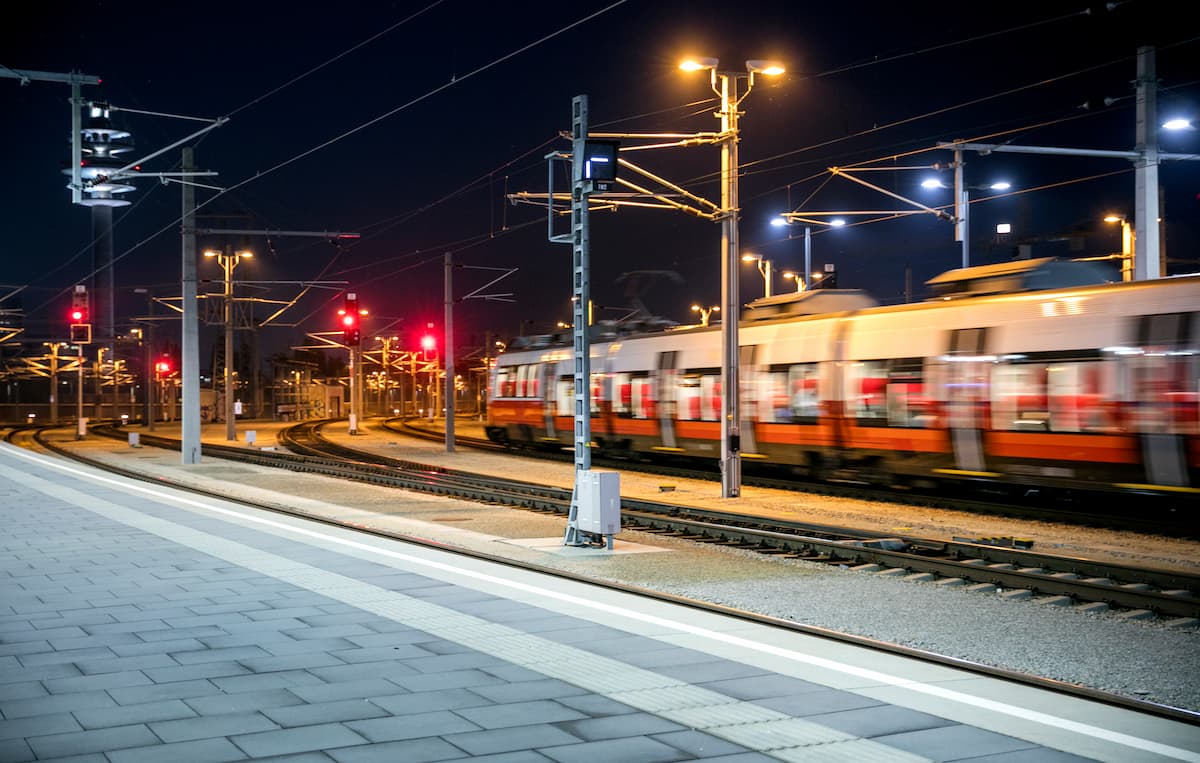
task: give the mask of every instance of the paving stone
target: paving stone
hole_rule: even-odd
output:
[[[216,679],[244,675],[252,671],[237,662],[229,661],[216,661],[170,667],[148,669],[144,672],[156,683],[162,683],[175,682],[198,679]]]
[[[350,646],[351,648],[337,650],[330,653],[346,663],[373,662],[388,660],[405,660],[407,665],[409,660],[436,656],[433,652],[421,647],[411,644],[397,644],[393,645],[367,648]]]
[[[106,647],[93,647],[89,648],[59,651],[51,650],[21,656],[14,659],[19,660],[19,664],[27,666],[60,663],[72,663],[78,660],[83,660],[114,657],[113,651]]]
[[[174,640],[115,645],[108,648],[115,654],[122,657],[129,657],[148,654],[173,654],[205,648],[202,642],[192,639]]]
[[[330,757],[338,763],[421,763],[464,758],[462,750],[436,737],[371,744],[355,747],[345,747],[329,751]],[[530,759],[534,763],[546,763],[549,759],[539,756],[540,760]]]
[[[430,736],[442,736],[476,730],[481,727],[452,712],[444,711],[436,711],[404,716],[392,716],[366,720],[348,722],[346,725],[372,742],[412,739]]]
[[[557,698],[558,702],[593,717],[620,715],[637,712],[635,708],[600,695],[592,694],[583,694],[585,695],[561,697]],[[471,691],[478,691],[477,687]]]
[[[525,702],[533,700],[550,699],[587,694],[587,690],[557,679],[544,678],[540,680],[521,681],[514,683],[487,685],[474,687],[470,690],[494,702]]]
[[[514,702],[478,707],[458,708],[456,713],[483,728],[497,728],[545,723],[554,723],[587,719],[586,715],[551,700],[534,700],[536,701]]]
[[[639,763],[669,763],[676,761],[691,759],[692,756],[664,743],[645,737],[632,737],[632,738],[609,740],[548,748],[540,746],[537,750],[558,763],[596,763],[600,761],[639,761]]]
[[[18,700],[48,695],[48,694],[41,682],[33,681],[28,682],[23,682],[0,684],[0,704],[14,700]]]
[[[337,657],[325,652],[302,652],[304,653],[276,656],[269,655],[260,657],[242,658],[237,661],[256,673],[265,673],[269,672],[318,668],[344,665],[345,663]]]
[[[68,712],[42,714],[5,720],[0,720],[0,739],[23,738],[81,731],[84,727]]]
[[[220,661],[232,661],[245,663],[243,658],[265,657],[270,656],[268,652],[255,645],[246,645],[234,647],[216,648],[205,648],[202,644],[200,649],[182,651],[171,654],[178,664],[186,665]]]
[[[651,714],[639,712],[629,714],[599,718],[593,718],[558,724],[561,728],[585,740],[589,741],[656,734],[685,730],[683,726]]]
[[[92,691],[100,689],[123,689],[127,686],[142,686],[153,683],[147,675],[139,671],[126,671],[122,673],[102,673],[94,675],[77,675],[73,677],[42,681],[49,691],[58,695],[69,692],[78,691]]]
[[[0,711],[5,719],[22,718],[51,713],[70,712],[81,709],[111,707],[116,704],[110,695],[102,690],[28,698],[0,703]]]
[[[135,687],[112,689],[107,692],[121,705],[128,705],[175,699],[183,699],[219,693],[221,689],[209,681],[202,679],[195,680],[161,683]]]
[[[356,680],[333,683],[324,683],[292,687],[289,691],[305,701],[315,703],[336,701],[346,699],[370,699],[407,693],[396,684],[381,678],[366,678]]]
[[[245,756],[242,751],[227,739],[216,738],[157,745],[110,752],[107,757],[114,763],[161,763],[165,761],[185,761],[189,763],[221,763],[244,760]]]
[[[280,726],[264,715],[256,712],[244,712],[219,715],[210,715],[148,723],[149,728],[166,743],[216,737],[225,737],[277,729]]]
[[[74,711],[74,717],[83,728],[92,729],[137,724],[191,717],[196,714],[189,706],[176,699],[115,707]]]
[[[304,704],[304,700],[288,689],[271,689],[258,692],[247,692],[236,694],[229,694],[222,692],[193,697],[184,698],[184,702],[199,715],[216,715],[240,712],[264,711],[270,708]]]
[[[364,744],[367,740],[343,724],[323,724],[316,726],[299,727],[232,737],[231,741],[251,757],[258,758],[318,750],[325,750]]]
[[[554,726],[544,725],[524,726],[464,733],[445,736],[445,740],[466,751],[473,756],[521,750],[529,750],[578,744],[581,740]],[[588,763],[595,763],[603,758],[593,757]]]
[[[145,725],[132,725],[111,728],[35,737],[26,740],[39,759],[60,757],[118,750],[125,748],[140,747],[158,744],[158,739]]]
[[[688,730],[654,734],[651,738],[696,757],[703,758],[712,758],[746,752],[746,748],[699,731]]]
[[[252,691],[260,691],[272,689],[325,683],[322,679],[306,671],[285,671],[276,673],[242,675],[210,679],[212,683],[224,691],[231,693],[238,693]]]
[[[87,675],[140,671],[151,668],[172,667],[180,664],[166,654],[150,654],[128,657],[110,657],[106,659],[88,660],[80,660],[75,663],[81,672]]]
[[[262,709],[261,713],[282,727],[309,725],[321,722],[341,722],[376,718],[387,715],[388,711],[364,698],[356,698],[337,701]]]

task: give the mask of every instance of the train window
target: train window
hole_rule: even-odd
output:
[[[632,417],[632,382],[630,373],[613,373],[612,378],[612,410],[617,416],[627,418]]]
[[[683,420],[701,420],[701,376],[691,374],[680,374],[677,378],[677,385],[676,398],[678,405],[678,419]]]
[[[653,383],[648,375],[639,375],[631,378],[631,416],[636,419],[654,419],[657,415]]]
[[[572,376],[562,376],[556,382],[555,405],[556,416],[574,416],[574,380]]]
[[[493,393],[496,397],[509,397],[513,396],[515,387],[515,368],[508,366],[503,366],[496,369],[495,382]]]
[[[1134,425],[1138,431],[1177,434],[1200,434],[1200,361],[1196,354],[1196,336],[1192,328],[1198,317],[1193,313],[1172,313],[1141,317],[1138,322],[1137,335],[1142,355],[1131,359],[1134,398],[1138,403],[1134,410]]]
[[[932,401],[926,394],[923,372],[923,361],[920,357],[889,360],[886,395],[887,418],[889,426],[902,427],[932,427],[935,420],[935,413]]]
[[[722,406],[720,373],[719,369],[704,369],[684,372],[677,377],[676,395],[678,418],[682,420],[691,420],[714,421],[720,420]]]
[[[858,425],[871,426],[887,426],[886,392],[887,384],[887,360],[873,360],[856,362],[846,365],[846,397],[845,401],[847,416],[857,419]]]
[[[770,422],[816,424],[819,416],[819,363],[775,365],[769,368],[762,382],[760,404],[762,420]]]
[[[1099,352],[1078,351],[1070,353],[1042,353],[1004,357],[994,370],[992,382],[991,416],[993,428],[1010,431],[1062,432],[1117,432],[1118,367],[1114,361],[1101,359]]]
[[[611,399],[610,395],[604,394],[610,389],[607,384],[608,379],[604,373],[592,373],[590,381],[591,395],[591,418],[599,417],[602,413],[602,407],[605,401]]]

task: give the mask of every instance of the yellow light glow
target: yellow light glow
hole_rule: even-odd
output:
[[[679,65],[680,69],[691,72],[707,69],[716,69],[718,64],[718,60],[714,58],[686,58]]]

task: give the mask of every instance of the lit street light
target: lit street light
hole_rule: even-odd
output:
[[[1123,215],[1110,214],[1103,218],[1106,223],[1120,223],[1122,233],[1121,266],[1122,281],[1127,282],[1133,280],[1133,263],[1135,247],[1135,236],[1133,228],[1129,221]]]
[[[773,264],[771,260],[763,258],[761,255],[748,253],[742,256],[742,262],[755,262],[760,273],[764,280],[764,298],[768,298],[772,296]]]
[[[984,185],[965,185],[962,176],[963,163],[959,158],[954,162],[955,174],[955,208],[956,240],[961,241],[962,255],[962,268],[968,268],[970,263],[969,240],[969,213],[970,207],[969,190],[978,190],[1007,191],[1012,185],[1006,181],[998,181]],[[950,188],[936,178],[929,178],[921,182],[922,189]]]
[[[785,73],[784,67],[774,62],[759,60],[746,61],[746,72],[718,72],[719,61],[714,58],[684,60],[679,67],[686,71],[710,70],[710,87],[720,99],[720,108],[716,114],[721,121],[721,208],[717,217],[722,223],[722,305],[727,317],[722,322],[722,405],[720,461],[723,498],[740,497],[741,477],[741,439],[738,330],[740,307],[738,260],[739,256],[738,227],[738,121],[741,102],[753,88],[756,74],[775,76]],[[746,82],[745,91],[738,95],[738,81]]]
[[[786,280],[794,280],[796,284],[796,292],[805,292],[806,286],[805,278],[801,274],[791,271],[784,271],[781,275]]]
[[[204,257],[216,258],[223,271],[224,322],[225,326],[224,349],[225,359],[223,383],[225,396],[224,415],[226,423],[226,440],[233,441],[237,440],[234,409],[233,354],[233,334],[234,330],[233,313],[233,284],[232,275],[240,260],[252,258],[253,254],[247,250],[230,253],[213,250],[205,250]]]
[[[804,230],[804,274],[812,273],[811,256],[811,224],[806,224]],[[811,282],[792,271],[787,271],[782,274],[785,279],[796,279],[797,292],[804,291],[809,288]],[[781,215],[772,219],[770,224],[775,227],[789,226],[793,224],[788,217]],[[840,218],[833,218],[824,223],[830,227],[837,228],[845,226],[845,220]],[[813,274],[814,280],[822,277],[818,274]]]
[[[715,306],[703,307],[699,304],[693,304],[691,307],[691,311],[699,313],[701,320],[701,327],[708,327],[711,313],[720,311],[720,306]]]

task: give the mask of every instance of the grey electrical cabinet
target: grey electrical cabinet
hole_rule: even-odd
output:
[[[581,487],[577,521],[579,530],[596,535],[615,535],[620,533],[620,496],[619,473],[587,470],[579,474]]]

